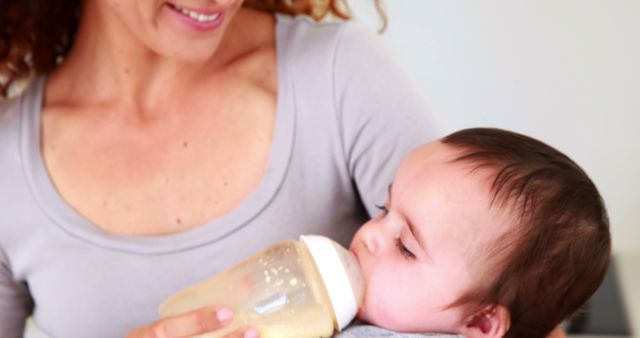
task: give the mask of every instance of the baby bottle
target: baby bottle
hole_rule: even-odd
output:
[[[159,308],[160,316],[164,317],[176,315],[210,305],[228,305],[234,312],[234,320],[222,330],[197,336],[201,338],[211,338],[222,337],[239,328],[249,325],[259,330],[262,338],[308,338],[331,337],[335,331],[341,331],[355,316],[362,301],[364,290],[364,282],[357,262],[353,254],[329,238],[309,235],[300,237],[300,241],[292,240],[283,241],[245,260],[216,276],[177,293],[165,301]]]

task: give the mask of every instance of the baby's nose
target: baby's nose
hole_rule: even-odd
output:
[[[365,238],[364,243],[367,249],[371,255],[376,255],[380,250],[381,244],[380,239],[380,235],[378,234],[374,231],[370,231],[365,234]]]
[[[393,241],[394,235],[391,230],[383,224],[378,224],[368,229],[364,234],[364,242],[366,247],[368,251],[371,255],[378,255],[392,247],[394,240]]]
[[[391,224],[388,220],[376,218],[369,221],[360,228],[356,236],[361,247],[367,251],[371,255],[378,255],[385,251],[391,246],[393,246],[394,230]]]

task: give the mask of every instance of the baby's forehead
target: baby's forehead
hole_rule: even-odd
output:
[[[479,186],[481,191],[488,193],[492,190],[492,181],[495,177],[497,172],[496,168],[491,166],[464,159],[464,151],[439,142],[433,142],[420,147],[411,152],[401,164],[396,174],[394,181],[394,185],[414,185],[419,184],[427,188],[436,184],[440,181],[446,181],[450,180],[463,181],[466,185],[461,188],[477,189]]]
[[[407,155],[401,164],[397,174],[402,173],[403,169],[411,168],[418,169],[423,173],[430,173],[432,168],[445,168],[448,170],[453,170],[465,172],[465,174],[474,174],[478,172],[485,175],[497,172],[496,168],[488,163],[482,161],[478,161],[474,158],[468,156],[470,150],[442,143],[439,140],[423,145],[415,149]]]

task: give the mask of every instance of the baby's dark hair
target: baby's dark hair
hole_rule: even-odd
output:
[[[443,138],[440,142],[461,152],[454,162],[471,165],[471,170],[488,170],[493,197],[492,206],[505,207],[515,224],[484,253],[496,267],[481,278],[474,290],[464,296],[456,303],[499,304],[506,307],[510,314],[511,325],[505,336],[523,338],[546,337],[553,328],[580,308],[601,284],[608,266],[611,248],[608,216],[602,199],[595,185],[581,168],[564,154],[538,140],[516,133],[492,128],[475,128],[458,131]]]

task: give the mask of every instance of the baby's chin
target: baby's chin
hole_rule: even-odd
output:
[[[438,332],[455,335],[460,334],[460,330],[454,326],[454,324],[446,322],[435,323],[431,322],[422,322],[418,323],[414,320],[407,320],[400,312],[386,311],[388,308],[366,308],[366,301],[363,306],[359,308],[358,312],[356,316],[361,322],[393,331],[398,332],[414,333],[421,332]]]
[[[364,322],[371,324],[377,324],[372,322],[368,312],[367,310],[366,297],[364,303],[358,309],[358,311],[356,315],[356,318],[361,321]]]
[[[385,309],[377,308],[367,308],[366,303],[363,306],[359,308],[358,312],[356,316],[361,322],[397,332],[427,332],[431,330],[420,330],[406,322],[400,312],[386,312]]]
[[[364,311],[362,307],[361,306],[358,310],[357,315],[356,313],[356,318],[361,321],[369,323],[367,322],[369,322],[366,316],[366,312]]]
[[[397,329],[397,324],[391,318],[387,318],[384,313],[372,313],[367,307],[365,302],[358,310],[356,317],[359,320],[365,323],[384,328],[392,330]]]
[[[380,314],[376,315],[371,315],[362,308],[360,308],[357,314],[356,318],[365,324],[373,325],[374,326],[397,332],[411,332],[401,323],[397,322],[392,319]]]

